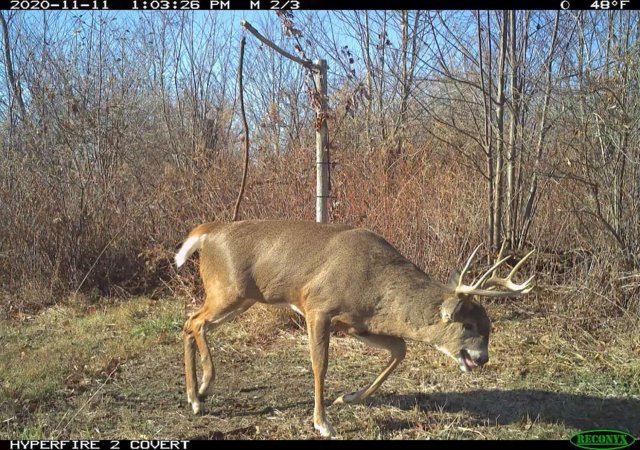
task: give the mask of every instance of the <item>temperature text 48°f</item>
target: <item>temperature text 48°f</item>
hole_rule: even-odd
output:
[[[608,10],[611,9],[618,9],[623,10],[630,2],[630,0],[595,0],[590,6],[591,8],[596,9]]]

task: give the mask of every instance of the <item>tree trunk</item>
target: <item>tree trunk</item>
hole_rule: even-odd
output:
[[[12,95],[18,106],[21,120],[26,120],[27,117],[25,105],[22,97],[22,93],[20,85],[16,79],[12,61],[10,39],[7,22],[3,14],[0,14],[0,24],[2,28],[4,52],[5,66],[6,73]],[[11,112],[9,115],[11,128],[13,128],[12,117]]]
[[[515,182],[515,169],[516,153],[517,123],[519,115],[519,101],[517,89],[517,73],[516,46],[516,31],[515,10],[508,11],[509,21],[510,49],[509,47],[511,110],[510,118],[509,141],[507,151],[507,178],[506,201],[506,237],[510,249],[513,245],[513,235],[515,227],[515,193],[516,189]]]
[[[504,110],[505,98],[504,94],[505,76],[505,60],[507,49],[508,15],[508,11],[504,11],[502,16],[501,37],[498,72],[498,79],[497,90],[498,104],[496,109],[497,131],[495,162],[494,204],[494,218],[493,241],[496,246],[501,240],[502,232],[503,190],[503,182],[502,178],[503,164],[504,140]]]
[[[520,231],[517,246],[519,248],[523,246],[535,213],[536,196],[538,188],[538,172],[543,153],[544,146],[547,130],[547,125],[548,109],[550,101],[552,83],[552,65],[554,52],[556,44],[560,13],[557,11],[555,19],[551,42],[545,65],[546,67],[546,75],[545,88],[542,110],[542,114],[536,148],[536,155],[528,195],[523,214],[523,222]]]
[[[491,97],[491,66],[489,61],[489,83],[485,83],[484,52],[482,42],[482,31],[480,11],[477,11],[477,27],[478,49],[478,56],[480,72],[480,79],[483,102],[483,110],[484,132],[483,140],[487,169],[487,186],[489,218],[489,223],[487,231],[489,247],[492,251],[495,246],[493,240],[493,229],[494,225],[493,208],[494,208],[493,199],[494,168],[491,123],[491,111],[489,102]],[[487,30],[490,30],[490,14],[487,12]],[[490,39],[488,39],[488,58],[491,59],[490,43]]]

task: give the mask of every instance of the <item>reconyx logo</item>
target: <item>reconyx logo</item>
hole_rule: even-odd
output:
[[[588,430],[577,433],[570,438],[570,442],[578,448],[592,450],[599,450],[620,449],[631,446],[635,442],[635,438],[630,434],[620,430],[602,429],[596,429],[594,430]]]

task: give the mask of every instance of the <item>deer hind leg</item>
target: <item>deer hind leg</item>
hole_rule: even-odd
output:
[[[363,401],[375,392],[405,357],[406,351],[406,344],[404,340],[396,337],[365,333],[367,334],[353,334],[353,336],[366,343],[371,346],[388,350],[391,354],[387,365],[373,382],[367,387],[361,390],[343,395],[334,401],[334,404],[343,403],[351,404],[352,403],[358,403]]]
[[[328,364],[328,358],[330,331],[330,318],[321,314],[307,314],[306,318],[310,349],[310,353],[314,378],[314,428],[319,431],[322,436],[327,437],[335,436],[335,431],[326,416],[324,404],[324,382]]]
[[[186,321],[183,328],[185,332],[184,340],[185,352],[185,370],[187,398],[195,414],[199,413],[201,409],[201,402],[210,394],[211,384],[215,377],[215,370],[212,360],[209,347],[206,340],[206,332],[216,328],[223,323],[232,319],[253,305],[254,301],[245,299],[237,299],[221,302],[217,301],[219,297],[207,295],[206,304]],[[197,377],[195,367],[195,349],[197,345],[203,371],[202,383],[197,391]]]

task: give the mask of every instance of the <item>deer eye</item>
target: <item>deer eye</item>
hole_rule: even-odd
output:
[[[463,326],[464,330],[471,331],[473,331],[474,328],[472,324],[470,323],[464,323]]]

